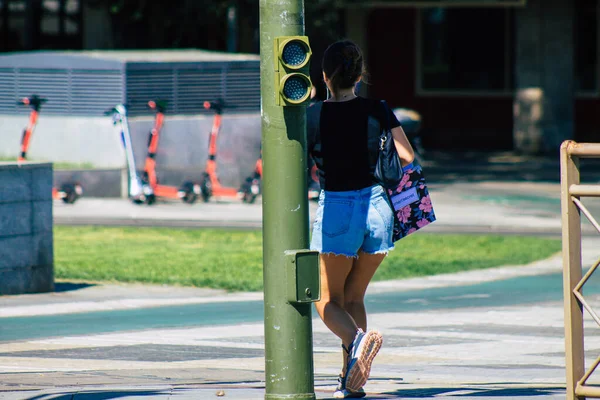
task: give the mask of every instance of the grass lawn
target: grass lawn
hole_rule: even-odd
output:
[[[54,230],[55,252],[55,274],[58,279],[95,281],[133,282],[217,288],[238,291],[262,291],[262,231],[199,229],[93,227],[78,227],[56,226]],[[416,233],[396,243],[396,248],[380,267],[374,279],[385,280],[493,267],[510,264],[524,264],[548,257],[560,251],[560,240],[534,237],[481,235],[447,235]]]
[[[59,162],[53,162],[53,168],[59,170],[87,169],[93,168],[93,164],[88,162],[81,163]],[[0,162],[16,162],[18,158],[14,157],[0,157]],[[50,162],[52,161],[32,160],[27,160],[33,162]]]

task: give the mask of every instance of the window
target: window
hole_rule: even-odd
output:
[[[514,87],[514,68],[515,63],[514,50],[516,42],[514,23],[514,10],[503,8],[470,8],[466,9],[444,8],[425,8],[420,10],[418,24],[418,89],[420,93],[512,94]],[[573,6],[574,16],[573,24],[574,44],[574,84],[577,95],[599,95],[600,87],[598,56],[599,40],[599,30],[598,21],[600,0],[576,0]],[[487,45],[481,46],[482,40]]]
[[[2,21],[2,28],[0,32],[1,37],[0,42],[0,51],[14,51],[23,49],[23,45],[24,37],[23,33],[25,21],[25,4],[24,0],[2,0],[2,3],[0,7],[0,18]]]
[[[81,30],[81,13],[79,0],[43,0],[42,4],[43,10],[41,21],[42,47],[52,49],[78,49],[82,47]]]
[[[41,0],[28,3],[24,0],[0,0],[0,51],[13,51],[47,49],[82,49],[81,23],[82,19],[80,0]]]
[[[8,0],[0,0],[0,51],[4,48],[6,39],[8,38]]]
[[[574,21],[574,39],[575,45],[574,49],[575,65],[575,87],[578,92],[584,94],[598,94],[598,0],[577,0],[574,7],[575,12]]]
[[[346,0],[340,3],[347,6],[376,7],[374,6],[391,7],[405,7],[410,6],[421,7],[425,6],[430,7],[436,6],[441,7],[466,7],[506,7],[525,6],[528,0]]]
[[[421,92],[440,92],[501,93],[510,91],[513,85],[512,68],[513,62],[512,49],[513,15],[511,9],[501,8],[467,8],[463,9],[445,8],[425,8],[420,10],[418,23],[420,82],[419,88]]]

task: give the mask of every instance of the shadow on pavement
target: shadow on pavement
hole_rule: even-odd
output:
[[[48,393],[26,398],[23,400],[101,400],[116,399],[130,397],[139,397],[164,396],[170,394],[162,390],[135,390],[119,391],[111,390],[105,391],[99,390],[85,391],[81,391],[77,391],[60,393]]]
[[[62,292],[73,291],[82,289],[93,286],[96,286],[96,284],[83,283],[61,282],[56,282],[55,285],[55,292]]]
[[[441,388],[402,389],[391,392],[382,393],[382,395],[393,396],[392,398],[436,398],[439,396],[449,396],[453,398],[468,397],[468,398],[487,397],[492,397],[512,399],[519,397],[531,397],[546,396],[564,394],[564,387],[546,387],[524,388],[489,388],[475,387],[471,388],[464,386],[463,387]]]

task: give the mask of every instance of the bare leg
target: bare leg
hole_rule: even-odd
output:
[[[346,279],[344,290],[344,308],[352,317],[359,328],[366,332],[367,330],[367,323],[366,310],[364,304],[364,298],[368,285],[379,266],[386,256],[385,254],[368,254],[363,252],[359,252],[359,257],[354,260],[353,266]],[[343,360],[343,364],[342,375],[345,376],[346,360],[347,353],[342,350]]]
[[[343,344],[347,346],[354,340],[358,327],[354,320],[344,308],[344,288],[346,280],[352,268],[354,260],[345,256],[326,254],[321,254],[320,259],[321,297],[320,301],[316,302],[316,308],[321,318],[329,329],[342,340]]]
[[[344,308],[353,318],[358,326],[366,332],[367,330],[367,321],[366,312],[364,304],[364,297],[368,286],[377,269],[387,255],[383,254],[370,254],[359,251],[359,256],[354,262],[353,267],[346,280],[344,290]]]

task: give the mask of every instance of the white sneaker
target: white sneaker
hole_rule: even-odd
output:
[[[352,392],[345,388],[345,379],[340,375],[338,378],[338,385],[333,395],[333,397],[337,399],[352,398],[361,398],[367,396],[362,387],[358,391]]]
[[[372,330],[366,333],[359,329],[355,338],[349,349],[350,359],[348,363],[346,371],[345,388],[352,392],[358,392],[366,383],[369,377],[372,363],[375,357],[380,349],[383,342],[382,336],[378,331]]]

